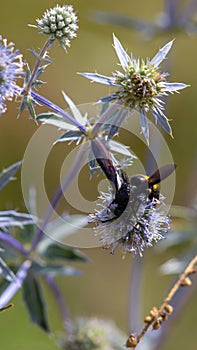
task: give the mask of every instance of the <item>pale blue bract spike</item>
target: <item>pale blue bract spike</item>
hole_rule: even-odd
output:
[[[158,51],[151,61],[151,65],[152,64],[156,67],[158,67],[163,60],[165,59],[173,44],[174,40],[173,40],[169,42]]]
[[[115,50],[121,65],[124,70],[126,70],[128,67],[128,65],[131,60],[131,59],[127,53],[122,46],[120,42],[114,34],[113,35],[114,48]]]

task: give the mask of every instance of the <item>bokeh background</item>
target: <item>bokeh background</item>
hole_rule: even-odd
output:
[[[197,187],[197,153],[196,130],[197,126],[196,85],[197,34],[189,35],[181,31],[171,31],[155,36],[149,40],[137,31],[114,24],[101,24],[95,21],[95,10],[120,14],[153,22],[163,10],[163,1],[152,0],[130,1],[126,0],[118,1],[72,0],[68,3],[73,5],[79,17],[79,27],[78,38],[74,39],[67,55],[56,43],[50,53],[54,63],[49,66],[43,78],[47,83],[42,89],[42,94],[63,107],[64,103],[61,93],[62,89],[78,104],[90,103],[109,93],[109,88],[98,84],[91,84],[75,72],[96,71],[108,75],[116,68],[117,59],[112,46],[112,33],[116,34],[126,49],[133,52],[135,57],[152,57],[158,49],[171,39],[176,38],[168,63],[168,68],[171,72],[170,80],[184,82],[192,86],[180,94],[169,98],[167,114],[172,121],[174,140],[165,136],[175,162],[178,166],[176,173],[176,189],[174,205],[190,205],[194,198]],[[83,273],[82,277],[60,278],[58,282],[70,308],[71,315],[97,316],[113,319],[122,330],[128,333],[128,289],[133,262],[132,256],[128,256],[123,260],[118,252],[114,257],[100,248],[83,250],[91,260],[91,264],[77,266]],[[0,343],[3,350],[32,349],[52,350],[57,348],[55,341],[62,330],[60,316],[53,298],[46,289],[46,298],[51,326],[55,335],[50,338],[29,321],[20,293],[13,300],[16,307],[0,315],[0,324],[1,334]],[[0,34],[14,42],[32,68],[35,60],[27,48],[36,49],[42,46],[44,38],[26,24],[35,24],[35,19],[41,17],[46,8],[56,5],[56,1],[27,1],[19,0],[15,2],[2,1],[0,15]],[[29,141],[37,128],[26,112],[17,120],[18,106],[13,102],[8,104],[8,111],[0,118],[0,165],[1,169],[22,158]],[[174,249],[169,250],[163,254],[151,249],[143,257],[144,271],[138,276],[141,281],[141,318],[154,304],[159,305],[174,278],[160,275],[159,267],[166,259],[178,255],[181,251]],[[185,349],[188,343],[191,350],[196,349],[196,320],[197,303],[194,297],[185,307],[168,338],[164,350]],[[48,193],[52,194],[59,181],[59,172],[66,153],[66,145],[58,144],[52,152],[47,163],[45,180]],[[12,208],[25,210],[20,184],[20,174],[17,174],[17,180],[11,183],[1,192],[0,205],[1,209]],[[89,200],[95,200],[97,195],[97,182],[91,182],[91,194],[89,194],[88,172],[84,170],[80,177],[80,187],[84,196]],[[132,141],[129,137],[124,140],[143,160],[145,151],[137,139]],[[180,0],[180,9],[186,2]],[[59,0],[59,4],[65,3]]]

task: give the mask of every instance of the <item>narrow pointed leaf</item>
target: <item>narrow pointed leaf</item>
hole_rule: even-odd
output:
[[[14,281],[16,282],[17,280],[15,275],[12,271],[7,265],[1,257],[0,258],[0,273],[6,280],[10,282]]]
[[[19,113],[18,112],[18,117],[20,117],[20,116],[27,107],[27,99],[25,95],[22,99],[20,106]]]
[[[109,117],[109,121],[111,122],[111,126],[108,135],[108,140],[112,139],[119,131],[120,128],[124,121],[127,119],[128,115],[128,109],[117,108],[117,110],[114,115],[113,113],[110,119]]]
[[[115,79],[112,77],[105,76],[97,73],[80,73],[81,75],[90,80],[93,82],[95,82],[107,85],[113,86],[117,86],[119,85],[115,83]]]
[[[18,162],[13,164],[9,167],[3,170],[0,174],[0,190],[11,180],[13,180],[13,177],[21,165],[22,163],[22,161],[20,161]]]
[[[68,277],[73,276],[77,276],[81,275],[81,272],[73,267],[69,266],[60,265],[56,264],[48,264],[44,266],[38,265],[34,268],[34,270],[36,274],[45,275],[49,275],[53,277],[60,276],[66,276]]]
[[[42,73],[44,73],[49,64],[44,65],[40,66],[37,72],[36,77],[36,82],[37,80]]]
[[[116,94],[113,94],[109,95],[99,99],[99,102],[108,103],[112,101],[115,101],[117,99],[117,95]]]
[[[128,68],[128,65],[131,60],[131,59],[127,53],[122,46],[120,42],[114,34],[113,35],[114,47],[117,55],[119,59],[121,65],[124,70]]]
[[[39,114],[37,117],[37,121],[39,121],[43,123],[43,124],[47,124],[55,126],[60,129],[67,130],[79,130],[74,125],[67,122],[66,121],[63,117],[55,113],[42,113],[44,114]]]
[[[78,140],[78,144],[80,142],[83,136],[81,132],[76,130],[77,131],[73,130],[75,131],[69,130],[71,131],[68,131],[59,137],[55,142],[55,143],[60,142],[67,142],[74,141]]]
[[[133,158],[136,158],[136,156],[131,152],[129,147],[117,141],[111,140],[107,143],[109,144],[110,151],[121,154],[122,155]]]
[[[36,218],[31,215],[24,213],[17,212],[13,210],[8,210],[10,211],[1,211],[0,214],[0,227],[3,228],[14,226],[23,227],[21,226],[32,224]]]
[[[33,271],[30,271],[25,280],[23,283],[23,298],[29,314],[31,320],[36,324],[43,330],[46,332],[49,332],[49,327],[47,318],[46,313],[44,299],[42,294],[41,287],[37,279],[33,273]]]
[[[141,130],[148,144],[149,144],[149,128],[148,121],[146,116],[146,112],[142,109],[140,111],[140,120]]]
[[[152,109],[152,113],[155,119],[155,121],[159,123],[164,130],[166,132],[170,135],[172,135],[172,130],[167,118],[163,113],[159,113],[153,110]]]
[[[32,118],[32,119],[36,121],[36,116],[37,118],[36,114],[33,102],[31,101],[27,101],[27,106],[29,113]]]
[[[51,243],[51,245],[46,246],[46,249],[40,250],[40,254],[43,258],[48,259],[52,261],[57,260],[68,261],[83,262],[87,262],[88,260],[88,258],[82,253],[79,250],[71,248],[61,245],[54,244],[52,240]]]
[[[28,84],[31,74],[31,72],[29,67],[27,64],[27,67],[24,81],[26,87],[27,83]]]
[[[75,104],[73,102],[68,96],[68,94],[67,96],[63,90],[62,92],[64,99],[68,105],[73,114],[74,118],[81,124],[84,125],[84,122],[86,121],[86,117],[85,119],[81,114],[79,110]]]
[[[171,41],[166,44],[166,45],[161,48],[153,58],[151,61],[151,65],[152,64],[157,67],[160,65],[160,64],[166,57],[173,44],[173,42],[174,40]]]
[[[173,93],[174,92],[178,92],[178,91],[186,88],[190,86],[189,85],[182,83],[171,83],[165,82],[161,84],[163,85],[162,86],[166,87],[166,91],[169,92]]]

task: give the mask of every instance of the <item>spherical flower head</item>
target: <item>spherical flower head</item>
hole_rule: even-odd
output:
[[[80,318],[75,321],[74,328],[71,334],[67,335],[62,347],[65,350],[80,350],[78,349],[85,350],[121,350],[125,349],[124,343],[126,338],[120,330],[116,327],[114,323],[95,318]]]
[[[132,109],[143,109],[147,111],[152,108],[160,107],[161,101],[159,102],[158,98],[163,95],[166,95],[166,89],[164,89],[163,83],[166,82],[165,74],[160,73],[157,67],[155,66],[147,59],[146,62],[143,60],[136,60],[131,58],[131,59],[126,68],[124,74],[118,71],[113,74],[115,79],[115,83],[120,87],[116,92],[117,101],[121,104]]]
[[[51,41],[58,40],[66,52],[66,47],[70,47],[70,40],[76,37],[76,32],[78,28],[77,21],[78,23],[78,19],[71,5],[56,5],[56,6],[46,11],[41,19],[37,19],[37,23],[38,23],[37,27],[41,34],[46,34],[50,36]]]
[[[115,71],[112,76],[106,76],[96,73],[82,73],[83,76],[95,82],[116,87],[116,91],[110,95],[99,99],[103,102],[114,102],[119,105],[129,109],[130,111],[137,110],[140,114],[141,130],[148,143],[149,139],[149,130],[147,118],[147,112],[151,112],[152,116],[171,137],[172,135],[172,130],[167,118],[164,113],[165,106],[163,97],[171,93],[177,92],[187,87],[188,85],[181,83],[171,83],[167,81],[168,74],[161,72],[159,67],[161,62],[165,59],[173,44],[173,40],[168,43],[160,49],[152,59],[136,59],[128,55],[115,35],[113,37],[115,50],[119,60],[122,71]]]
[[[22,55],[18,53],[20,52],[14,49],[14,45],[12,42],[8,43],[7,39],[3,39],[0,35],[0,115],[2,115],[7,109],[5,104],[6,100],[12,100],[16,96],[20,94],[20,87],[16,84],[16,80],[21,77],[22,77],[23,67]]]
[[[95,233],[99,238],[102,244],[105,249],[111,248],[111,253],[114,253],[115,249],[119,248],[124,255],[128,252],[134,255],[143,255],[144,248],[152,246],[154,242],[156,242],[164,238],[169,229],[169,224],[170,220],[168,215],[166,215],[164,202],[161,193],[159,200],[154,198],[150,200],[149,197],[149,192],[147,188],[139,191],[135,186],[130,185],[130,193],[128,203],[125,210],[118,217],[115,215],[117,208],[112,191],[108,193],[102,193],[100,197],[102,210],[98,211],[93,215],[91,215],[90,221],[96,222],[96,226],[94,229]]]

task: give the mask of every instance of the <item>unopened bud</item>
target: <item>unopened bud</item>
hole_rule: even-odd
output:
[[[158,314],[158,310],[157,307],[153,307],[150,311],[150,315],[154,318],[157,318]]]
[[[173,307],[169,304],[168,303],[165,307],[165,311],[169,314],[172,314],[173,310]]]
[[[128,339],[127,338],[126,347],[129,348],[135,348],[138,342],[137,343],[137,339],[136,337],[133,333],[131,334],[130,335]]]
[[[191,286],[192,284],[192,282],[190,278],[188,277],[186,277],[181,284],[181,286],[185,287],[186,286]]]
[[[150,323],[151,323],[153,318],[150,316],[146,316],[144,320],[144,322],[149,324]]]
[[[161,323],[158,321],[156,321],[153,325],[153,329],[156,330],[160,328]]]

